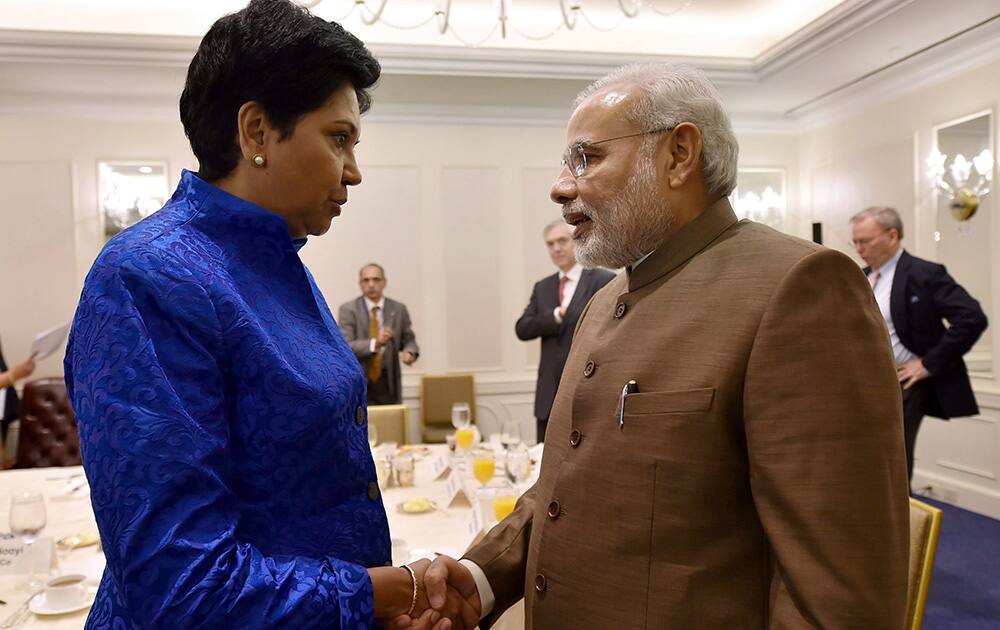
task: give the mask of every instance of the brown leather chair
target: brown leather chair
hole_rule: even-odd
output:
[[[25,383],[21,402],[20,427],[15,468],[24,468],[81,465],[79,438],[75,417],[69,402],[64,380],[60,378],[42,378]]]

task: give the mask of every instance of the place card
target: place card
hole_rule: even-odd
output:
[[[431,464],[433,475],[433,480],[439,480],[451,467],[449,455],[445,452],[434,457]]]
[[[54,543],[52,538],[42,537],[35,540],[33,544],[27,545],[21,538],[9,533],[0,533],[0,575],[31,574],[33,569],[35,573],[48,573],[55,565]]]
[[[472,503],[465,491],[463,481],[457,470],[452,470],[448,476],[445,483],[445,499],[444,503],[445,507],[451,507],[456,504],[467,503]]]

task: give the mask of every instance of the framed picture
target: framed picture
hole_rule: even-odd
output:
[[[98,165],[98,174],[99,206],[105,237],[109,238],[126,228],[138,222],[163,206],[169,195],[167,176],[167,163],[162,161],[100,161]]]

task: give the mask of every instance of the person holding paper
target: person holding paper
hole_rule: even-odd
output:
[[[287,0],[252,0],[246,8],[218,20],[207,32],[189,66],[179,114],[199,165],[198,173],[183,171],[176,192],[161,210],[110,239],[87,276],[70,335],[65,362],[67,388],[78,421],[83,462],[107,564],[87,628],[369,628],[379,619],[405,614],[436,621],[441,613],[429,609],[421,580],[429,560],[392,568],[389,529],[367,437],[365,376],[298,252],[308,237],[325,234],[362,177],[355,153],[371,88],[380,76],[380,65],[358,38]],[[455,595],[440,608],[457,612],[461,603]]]
[[[31,375],[34,371],[36,366],[33,356],[20,363],[14,365],[8,369],[2,353],[2,348],[0,348],[0,433],[1,441],[6,442],[8,426],[19,416],[19,401],[15,387],[16,383]]]

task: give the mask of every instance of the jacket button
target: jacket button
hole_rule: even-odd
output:
[[[538,572],[535,577],[534,582],[534,586],[536,591],[540,593],[545,591],[547,587],[547,581],[544,575]]]
[[[356,425],[360,426],[364,424],[364,412],[363,407],[359,405],[356,409],[355,417],[355,421]]]
[[[561,507],[558,501],[554,500],[549,504],[547,514],[550,519],[555,520],[560,515],[561,511]]]
[[[592,361],[588,361],[584,369],[583,374],[587,378],[591,377],[594,372],[596,368],[596,364]]]
[[[376,480],[368,483],[367,490],[367,494],[368,498],[372,501],[376,501],[379,497],[380,492]]]
[[[625,313],[627,309],[626,304],[622,303],[618,303],[614,315],[615,319],[620,319]]]
[[[582,439],[582,433],[578,430],[574,429],[571,433],[570,438],[570,445],[574,448],[578,447]]]

